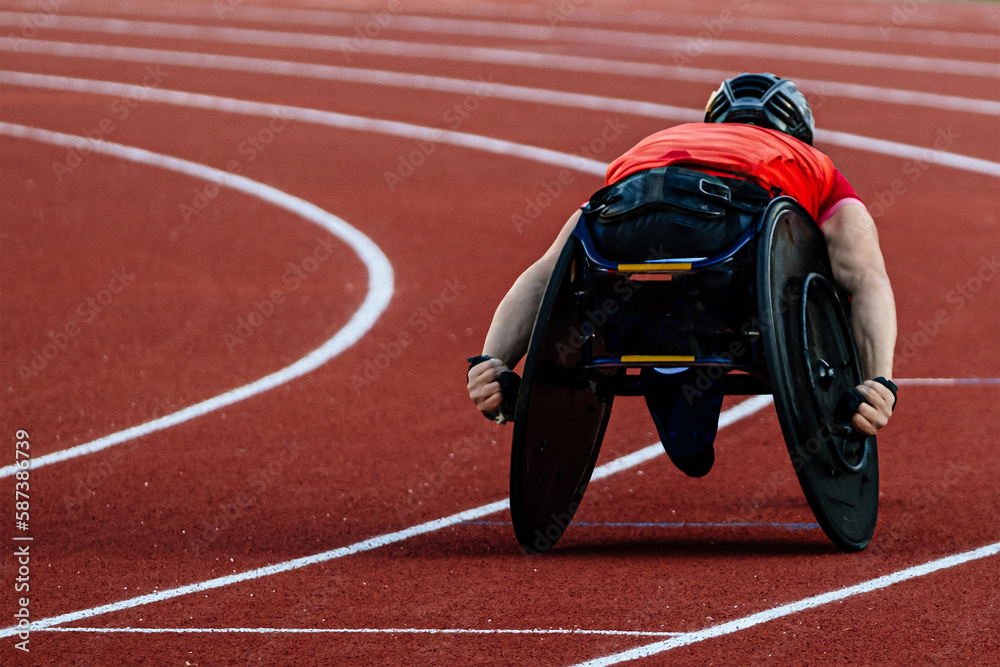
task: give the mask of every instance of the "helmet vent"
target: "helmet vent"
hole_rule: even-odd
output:
[[[768,73],[757,74],[745,73],[726,81],[710,98],[706,110],[705,120],[712,123],[729,122],[752,124],[778,130],[811,144],[814,130],[813,116],[806,99],[792,82]]]

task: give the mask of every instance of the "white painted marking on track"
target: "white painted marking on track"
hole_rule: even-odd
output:
[[[893,382],[899,386],[959,386],[970,385],[974,386],[979,385],[1000,385],[1000,378],[979,378],[971,377],[969,378],[894,378]]]
[[[91,608],[31,621],[32,631],[40,630],[179,597],[193,593],[219,588],[278,574],[368,551],[467,522],[509,509],[509,499],[504,499],[394,532],[370,538],[353,544],[328,551],[209,580],[160,591]],[[592,479],[599,479],[649,460],[654,456],[644,455],[640,457],[622,457],[626,463],[615,460],[595,468]],[[720,414],[720,429],[763,408],[770,401],[756,401],[749,407],[741,408],[743,402]],[[12,635],[19,631],[16,625],[0,630],[0,638]],[[657,444],[659,455],[665,453],[661,445]]]
[[[130,84],[18,72],[0,71],[0,83],[108,95],[142,96],[138,99],[175,105],[256,116],[278,116],[294,120],[351,130],[373,132],[491,152],[497,154],[521,158],[601,176],[605,174],[605,163],[577,155],[484,136],[399,122],[367,118],[302,107],[252,101]],[[819,141],[869,152],[873,152],[1000,177],[1000,163],[938,150],[829,130],[816,130],[816,137]],[[591,96],[587,98],[603,99],[620,111],[653,117],[693,120],[703,118],[703,110],[689,109]],[[551,104],[569,105],[571,94],[532,89],[535,93],[535,100]]]
[[[32,469],[88,454],[174,426],[277,387],[316,369],[354,344],[371,328],[388,305],[393,292],[393,270],[386,256],[367,236],[341,219],[315,205],[257,181],[200,164],[134,147],[18,125],[0,122],[0,135],[63,147],[84,148],[93,152],[176,172],[236,190],[289,211],[322,227],[349,245],[357,254],[367,268],[369,276],[368,292],[360,308],[338,332],[319,347],[289,366],[250,383],[155,420],[70,448],[32,459]],[[10,465],[0,469],[0,477],[10,476],[19,469]]]
[[[906,159],[920,161],[984,174],[989,176],[1000,177],[1000,163],[927,148],[921,148],[897,142],[860,136],[836,131],[817,129],[814,135],[817,141],[868,152],[874,152]]]
[[[828,17],[837,22],[819,22],[815,20],[764,18],[733,14],[727,24],[731,29],[782,35],[816,36],[858,40],[870,43],[876,40],[888,43],[899,41],[955,47],[993,49],[1000,48],[1000,37],[989,30],[995,26],[1000,30],[1000,23],[981,20],[977,27],[983,32],[914,28],[925,18],[937,29],[945,15],[927,15],[928,6],[918,14],[908,15],[905,22],[893,22],[884,16],[830,7],[836,12]],[[239,11],[221,18],[256,22],[297,23],[312,26],[359,28],[372,20],[371,4],[340,0],[339,7],[352,13],[333,10],[240,6]],[[663,28],[674,30],[681,28],[702,31],[720,15],[689,13],[670,6],[670,11],[590,9],[579,4],[573,8],[572,18],[574,22],[596,23],[604,27],[614,24]],[[537,6],[503,3],[468,2],[439,7],[423,6],[416,10],[424,14],[444,10],[448,21],[459,15],[490,18],[494,22],[499,18],[551,23],[551,16]],[[127,6],[130,15],[176,18],[220,18],[218,9],[185,4],[163,3],[152,6],[133,4]],[[11,5],[27,11],[37,11],[36,0],[17,0]],[[968,20],[961,24],[963,30],[968,29]],[[857,22],[843,22],[846,17]]]
[[[741,631],[770,621],[851,597],[889,587],[898,583],[977,560],[1000,554],[1000,541],[980,548],[931,561],[857,584],[794,602],[697,631],[685,633],[668,640],[648,645],[578,664],[573,667],[604,667],[651,656],[680,647]]]
[[[112,34],[250,44],[257,46],[280,46],[342,52],[347,55],[361,52],[354,38],[313,33],[290,32],[51,14],[47,18],[45,29],[74,30]],[[704,52],[743,58],[750,56],[797,62],[807,61],[868,68],[941,73],[961,76],[994,78],[1000,75],[1000,65],[995,63],[930,57],[757,42],[713,39],[699,42]],[[690,45],[690,39],[657,34],[564,27],[551,34],[568,43],[584,42],[617,46],[623,43],[657,51],[682,52]],[[365,41],[364,52],[386,55],[407,55],[411,57],[439,58],[442,53],[460,48],[469,53],[471,48],[370,38]],[[0,11],[0,26],[17,27],[28,14]],[[519,51],[507,49],[475,49],[481,52],[505,53],[515,58]],[[504,37],[503,24],[498,24],[492,36]],[[514,32],[523,33],[522,27],[512,28]]]
[[[397,122],[366,118],[300,107],[257,102],[120,83],[25,73],[0,71],[0,82],[4,83],[115,96],[127,96],[174,105],[249,115],[279,117],[345,129],[378,133],[447,144],[535,161],[600,176],[604,174],[606,164],[580,156],[488,137]],[[217,397],[156,420],[71,448],[33,459],[33,465],[37,467],[91,453],[176,424],[206,413],[273,387],[276,378],[268,376],[247,387],[255,387],[251,394],[245,387]],[[817,132],[817,138],[856,149],[880,152],[1000,177],[1000,164],[966,156],[826,130]],[[238,176],[174,158],[177,164],[191,165],[207,180],[221,182],[220,178],[243,184]],[[296,201],[325,215],[331,215],[314,206],[271,188],[274,201]],[[297,364],[304,364],[302,374],[318,366],[321,362],[300,360]],[[0,478],[12,475],[17,469],[13,464],[0,469]],[[71,140],[88,147],[93,140],[76,137]],[[132,149],[134,156],[146,153],[140,149]],[[251,187],[270,188],[261,183]]]
[[[835,34],[840,39],[863,41],[868,45],[878,42],[887,43],[890,34],[893,42],[910,42],[925,46],[929,44],[953,47],[1000,49],[1000,38],[996,34],[913,28],[907,24],[866,25],[745,16],[736,16],[734,12],[726,21],[726,29],[779,35],[786,39],[791,35],[807,37],[828,37]],[[394,14],[392,28],[430,33],[442,32],[468,34],[463,28],[474,27],[482,36],[494,36],[498,16],[519,18],[537,21],[550,21],[539,11],[525,14],[526,6],[519,6],[512,13],[510,4],[498,4],[479,13],[493,19],[488,22],[454,18],[455,13],[470,12],[467,4],[448,6],[448,18]],[[610,12],[578,6],[573,7],[572,19],[608,26],[614,23],[665,29],[675,32],[679,29],[689,29],[700,33],[721,17],[716,14],[682,14],[676,11],[666,13],[640,10]],[[240,21],[306,25],[313,28],[328,27],[355,29],[372,20],[371,12],[350,12],[333,10],[242,6],[232,17]],[[136,5],[128,6],[129,16],[149,16],[165,18],[219,18],[217,10],[195,5]],[[553,26],[547,28],[526,25],[536,31],[535,35],[524,39],[543,39],[541,30],[552,30]],[[504,22],[513,32],[510,36],[515,37],[523,24]],[[30,2],[14,3],[22,9],[35,10]],[[677,36],[694,42],[702,36],[681,34]]]
[[[583,635],[647,637],[652,636],[669,637],[681,635],[682,632],[610,630],[597,630],[573,628],[535,629],[473,628],[280,628],[262,627],[254,628],[246,627],[224,628],[154,628],[132,627],[111,628],[89,627],[50,627],[39,631],[32,627],[32,632],[47,632],[111,634],[118,633],[135,634],[386,634],[505,635]]]
[[[658,116],[701,121],[704,113],[650,102],[634,101],[496,83],[391,71],[240,56],[86,43],[59,42],[36,39],[23,43],[9,37],[0,38],[0,50],[64,57],[135,62],[314,79],[479,95],[486,93],[491,97],[552,104],[554,96],[562,95],[568,100],[582,100],[574,106],[599,110],[618,110],[615,104],[649,105],[651,109],[675,109],[675,116]],[[795,78],[796,85],[802,90],[828,96],[998,116],[1000,112],[1000,102],[914,91],[820,80]],[[630,63],[609,60],[599,69],[620,75],[716,84],[733,74],[722,70],[647,64],[633,70]],[[551,69],[557,69],[555,61]]]
[[[33,629],[42,626],[39,624],[47,623],[46,627],[50,627],[59,623],[71,622],[80,618],[88,618],[99,614],[137,606],[148,603],[158,601],[158,599],[167,599],[199,590],[204,590],[237,582],[268,575],[288,571],[297,567],[303,567],[314,562],[322,562],[318,560],[313,560],[316,556],[299,559],[274,566],[270,566],[239,575],[232,575],[232,577],[225,577],[198,584],[194,584],[169,591],[163,591],[147,596],[143,596],[105,606],[79,612],[75,612],[50,619],[43,619],[40,621],[33,622]],[[432,528],[426,528],[428,526],[439,523],[448,519],[448,518],[437,522],[433,522],[395,533],[390,536],[382,536],[382,538],[386,538],[397,535],[398,539],[393,539],[389,541],[364,548],[355,548],[367,543],[371,543],[381,538],[373,538],[364,542],[357,543],[351,546],[325,553],[330,554],[340,552],[341,555],[331,557],[340,557],[379,546],[404,539],[417,534],[422,534],[445,527],[443,524]],[[475,513],[477,510],[484,511],[499,504],[504,506],[507,501],[501,501],[500,503],[496,503],[472,510],[454,516],[462,516],[461,521],[466,521],[473,517],[471,513]],[[16,628],[8,628],[0,632],[0,636],[7,636],[16,632]],[[501,506],[485,514],[480,514],[481,517],[494,511],[500,511],[505,508]],[[292,568],[288,565],[292,563],[301,563]],[[423,527],[426,529],[419,532],[412,532]],[[403,537],[398,537],[404,533],[408,534]],[[686,633],[690,636],[698,633]],[[164,597],[158,597],[166,594],[171,594]],[[76,615],[76,619],[68,618]],[[246,576],[250,574],[255,574],[255,576]],[[353,547],[355,551],[350,551]],[[323,560],[328,560],[331,558],[327,558]],[[302,562],[307,560],[311,562]],[[947,565],[950,567],[955,565]],[[226,583],[218,583],[224,581]]]

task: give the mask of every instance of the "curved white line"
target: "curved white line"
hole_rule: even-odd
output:
[[[175,105],[250,115],[273,116],[345,129],[373,132],[438,143],[448,144],[521,158],[601,176],[605,173],[606,163],[571,154],[483,136],[398,122],[366,118],[301,107],[258,102],[121,83],[26,73],[0,71],[0,83],[115,96],[125,96]],[[816,130],[816,137],[819,141],[854,149],[920,161],[1000,177],[1000,163],[938,150],[829,130]],[[701,120],[704,111],[650,103],[527,88],[524,98],[533,102],[634,114],[649,117],[686,121]]]
[[[33,627],[40,629],[196,592],[293,570],[308,565],[372,549],[494,513],[508,507],[508,501],[504,500],[389,534],[363,541],[350,546],[238,574],[180,587],[106,605],[33,622]],[[387,130],[388,134],[425,138],[428,132],[442,140],[442,132],[418,126],[359,118],[305,109],[299,111],[323,114],[322,118],[344,123],[352,129],[375,131]],[[504,154],[517,155],[531,159],[525,149],[541,150],[541,155],[554,158],[560,154],[518,144],[457,133],[443,134],[463,146],[475,147],[476,139],[485,141],[483,150],[498,149]],[[199,99],[203,103],[209,100],[222,100],[231,112],[260,114],[262,109],[281,108],[281,105],[270,105],[169,91],[176,95],[184,95]],[[628,456],[637,464],[650,458],[655,445]],[[606,472],[602,467],[595,471],[595,480],[616,471],[609,468]],[[0,636],[9,636],[17,631],[16,626],[0,631]],[[565,159],[578,157],[561,154]],[[756,407],[761,407],[767,403],[762,400]],[[620,470],[619,462],[611,462]],[[107,84],[115,87],[125,84]],[[906,148],[920,150],[911,146]]]
[[[718,33],[720,24],[724,30],[807,37],[827,37],[834,34],[839,38],[871,43],[908,42],[925,45],[990,49],[1000,49],[1000,38],[996,34],[914,28],[907,22],[897,25],[888,20],[877,26],[871,21],[863,25],[847,23],[826,23],[814,21],[746,16],[734,10],[725,22],[719,14],[683,14],[673,11],[668,13],[638,10],[610,12],[575,5],[572,12],[572,21],[595,23],[606,27],[611,24],[640,25],[676,32],[680,29],[695,30],[696,36],[679,35],[693,40],[713,29]],[[540,8],[520,6],[511,11],[511,5],[497,4],[476,12],[467,5],[450,6],[446,17],[414,16],[385,12],[393,29],[430,33],[495,36],[498,23],[503,26],[509,38],[550,39],[544,31],[555,28],[497,21],[498,18],[515,18],[538,22],[549,20]],[[356,11],[240,6],[239,11],[225,12],[221,18],[241,21],[355,29],[373,21],[372,12],[360,8]],[[219,19],[219,10],[205,6],[166,3],[149,6],[132,4],[126,8],[131,17]],[[14,2],[22,11],[35,9],[29,1]],[[454,17],[460,13],[470,16],[486,16],[490,21]],[[420,11],[435,10],[424,6]]]
[[[56,616],[31,621],[31,631],[42,630],[60,625],[192,594],[278,574],[376,549],[497,513],[509,509],[508,498],[394,532],[373,537],[339,548],[205,581],[185,585]],[[663,444],[657,443],[634,453],[595,468],[592,479],[600,479],[640,464],[664,453]],[[770,404],[770,396],[756,396],[720,414],[720,430]],[[19,629],[16,625],[0,629],[0,638],[14,635]]]
[[[472,48],[368,38],[360,49],[355,38],[320,34],[126,20],[51,14],[44,25],[46,29],[74,30],[127,35],[302,48],[332,51],[377,53],[385,55],[406,55],[412,57],[438,58],[442,52],[461,53],[489,52],[508,55],[512,59],[517,57],[518,50]],[[713,39],[697,43],[703,52],[742,57],[750,56],[797,62],[806,61],[871,68],[943,73],[961,76],[996,77],[1000,74],[1000,65],[991,62],[962,60],[779,44]],[[692,40],[653,34],[568,27],[558,29],[559,39],[569,42],[597,43],[615,46],[623,43],[659,51],[671,52],[684,56]],[[0,11],[0,25],[16,27],[26,14]],[[499,24],[494,36],[504,36]]]
[[[100,44],[63,42],[34,39],[23,43],[9,37],[0,37],[0,50],[64,57],[135,62],[196,68],[246,72],[385,86],[390,86],[466,94],[480,94],[524,101],[538,101],[537,88],[400,72],[250,57]],[[822,95],[972,113],[1000,116],[1000,102],[930,93],[796,77],[795,81],[801,90]],[[605,60],[599,71],[619,73],[624,76],[698,82],[716,85],[733,73],[721,70],[640,63],[641,67],[632,69],[627,62]],[[604,100],[613,99],[574,93],[560,93],[546,90],[545,95],[562,95]],[[549,68],[558,69],[559,61],[553,61]],[[631,104],[654,104],[643,102],[631,102]]]
[[[247,101],[116,83],[18,73],[0,72],[0,81],[22,85],[31,85],[107,95],[129,95],[170,104],[250,115],[276,116],[351,130],[373,132],[448,144],[536,161],[599,176],[604,175],[605,163],[579,156],[471,134],[440,130],[410,124],[351,116],[305,108]],[[1000,164],[940,151],[842,133],[826,131],[817,133],[818,139],[860,150],[878,152],[1000,177]],[[128,440],[187,420],[205,412],[197,412],[205,402],[142,425],[72,448],[32,460],[36,467],[101,450]],[[160,157],[204,171],[206,180],[226,179],[243,184],[242,177],[174,158]],[[116,149],[135,151],[135,155],[156,155],[145,151],[102,142],[92,142],[96,146],[105,145]],[[211,411],[247,396],[236,397],[240,389],[223,395],[227,401],[211,407]],[[286,197],[328,215],[317,207],[275,190],[276,197]],[[60,134],[79,145],[90,146],[91,140]],[[12,464],[0,469],[0,477],[11,475],[17,470]],[[272,377],[268,376],[249,386],[256,386]],[[158,426],[148,431],[142,431],[151,424]],[[261,183],[253,187],[269,188]],[[189,415],[178,421],[177,415]]]
[[[603,177],[607,165],[603,162],[563,152],[468,133],[439,129],[402,122],[368,118],[302,107],[242,100],[204,94],[85,79],[0,71],[0,82],[11,84],[112,96],[129,95],[136,99],[221,112],[257,116],[274,117],[355,131],[368,132],[436,143],[446,144],[539,162]],[[688,115],[691,110],[680,110]]]
[[[888,42],[898,41],[975,48],[996,48],[1000,40],[990,28],[1000,29],[1000,21],[986,13],[976,17],[983,32],[966,32],[940,29],[944,19],[953,18],[952,14],[934,13],[928,16],[929,5],[922,7],[921,12],[908,14],[905,21],[893,20],[892,14],[877,10],[873,12],[838,6],[810,6],[810,14],[826,13],[828,19],[838,22],[822,23],[818,21],[741,16],[734,10],[726,27],[781,35],[824,36],[834,34],[839,38]],[[135,15],[174,18],[202,18],[287,23],[357,28],[372,20],[374,11],[371,3],[340,0],[340,8],[352,13],[353,20],[344,17],[344,11],[237,5],[232,12],[221,9],[172,3],[150,6],[121,2],[119,9]],[[680,13],[676,11],[624,10],[611,11],[590,8],[580,3],[573,3],[571,17],[574,22],[653,26],[661,28],[683,28],[706,31],[712,21],[724,18],[719,14]],[[533,22],[550,22],[553,16],[564,18],[559,12],[537,6],[496,2],[468,2],[461,4],[411,6],[406,9],[426,14],[443,13],[448,21],[459,15],[488,18],[495,22],[497,18],[514,19]],[[16,0],[12,4],[22,10],[33,11],[37,9],[37,0]],[[967,29],[968,21],[951,21],[952,25]],[[932,25],[937,29],[914,28],[915,25]],[[891,34],[887,40],[887,29]]]
[[[35,468],[102,450],[125,441],[165,429],[267,391],[316,369],[354,344],[371,328],[388,305],[393,292],[393,270],[386,256],[367,236],[341,219],[315,205],[263,183],[200,164],[138,148],[8,123],[0,121],[0,135],[65,147],[81,149],[176,172],[239,191],[289,211],[326,229],[352,247],[365,265],[369,274],[369,291],[361,306],[344,327],[319,347],[292,364],[258,380],[152,421],[70,448],[32,459],[30,467]],[[0,469],[0,477],[10,476],[19,469],[12,464]]]

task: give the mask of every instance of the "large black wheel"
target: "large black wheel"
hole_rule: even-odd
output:
[[[838,547],[846,551],[862,550],[869,543],[875,528],[878,503],[878,468],[876,439],[873,435],[860,441],[844,435],[836,409],[843,395],[863,381],[845,301],[833,280],[823,235],[807,213],[792,200],[779,198],[770,207],[758,239],[758,291],[762,338],[777,414],[794,469],[810,507],[824,532]]]
[[[515,415],[511,457],[510,502],[514,531],[521,546],[530,553],[546,552],[560,538],[574,516],[591,477],[612,407],[612,395],[604,396],[598,383],[579,368],[582,351],[588,337],[590,324],[581,317],[576,294],[584,261],[579,241],[572,236],[562,251],[551,276],[537,316],[525,362]]]

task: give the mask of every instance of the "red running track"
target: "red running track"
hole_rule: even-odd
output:
[[[29,500],[18,499],[9,469],[1,491],[10,513],[3,523],[6,628],[28,596],[29,643],[8,630],[0,645],[3,664],[571,665],[598,659],[771,610],[1000,542],[1000,389],[1000,291],[996,277],[1000,170],[997,8],[989,3],[760,2],[659,3],[348,3],[314,12],[237,2],[16,4],[7,0],[0,15],[0,160],[0,285],[4,466],[14,465],[16,432],[28,431],[31,457]],[[900,410],[880,439],[882,495],[876,538],[862,554],[839,554],[813,525],[769,406],[720,432],[717,466],[704,480],[690,480],[659,456],[594,482],[573,526],[552,553],[530,558],[519,550],[500,502],[506,497],[509,432],[478,417],[463,390],[464,357],[478,352],[495,305],[517,274],[545,248],[568,213],[600,183],[600,166],[653,130],[694,117],[721,74],[765,69],[804,81],[822,129],[864,138],[854,147],[830,132],[818,138],[875,213],[899,307],[898,378],[963,378],[964,383],[903,382]],[[643,664],[989,664],[1000,647],[996,547],[979,558],[638,660]],[[352,130],[334,113],[391,121],[586,156],[569,166],[454,144],[455,138],[382,124]],[[642,403],[621,401],[600,458],[605,464],[657,442]],[[358,257],[364,239],[336,236],[289,208],[293,197],[340,217],[384,253],[393,274],[369,274],[381,256]],[[358,318],[374,317],[356,341],[307,373],[285,371]],[[36,131],[95,137],[150,153],[109,154],[104,144],[74,157],[63,139]],[[249,182],[215,189],[204,167],[239,174],[284,193],[278,204]],[[285,382],[215,410],[219,396],[274,373]],[[72,449],[138,426],[143,433],[91,454]],[[886,104],[842,83],[910,92]],[[202,414],[162,429],[145,425],[196,406]],[[17,501],[29,503],[29,529],[17,530]],[[153,166],[154,153],[203,167]],[[425,524],[477,507],[474,520]],[[14,553],[28,544],[27,575]],[[392,290],[384,312],[371,300]]]

